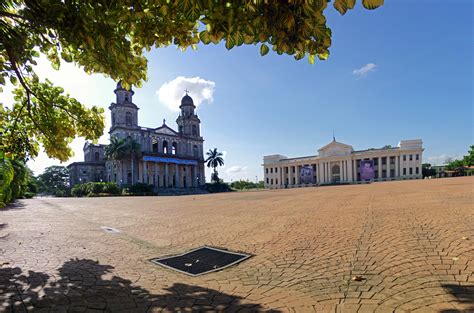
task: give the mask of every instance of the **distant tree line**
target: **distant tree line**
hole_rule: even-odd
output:
[[[471,145],[467,155],[463,156],[464,157],[460,160],[456,159],[457,160],[449,160],[448,165],[447,163],[446,169],[450,170],[454,170],[458,168],[463,167],[474,166],[474,145]]]
[[[239,180],[231,183],[230,186],[233,189],[243,191],[241,190],[260,189],[264,189],[264,181],[260,181],[257,183],[244,180]]]
[[[452,171],[457,171],[456,176],[469,174],[473,172],[474,170],[470,169],[466,169],[467,167],[474,166],[474,145],[471,145],[467,155],[463,156],[463,158],[454,160],[450,158],[446,160],[445,170]],[[422,166],[422,172],[423,178],[428,177],[432,177],[437,175],[437,173],[430,163],[423,163]]]

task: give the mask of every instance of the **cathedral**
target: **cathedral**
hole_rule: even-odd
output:
[[[178,131],[167,125],[164,119],[162,125],[156,128],[143,127],[138,125],[138,106],[133,103],[134,90],[125,90],[119,82],[114,92],[117,100],[109,106],[111,113],[111,119],[110,138],[123,139],[128,143],[133,142],[138,143],[139,151],[114,160],[106,157],[106,145],[98,145],[87,142],[84,146],[84,162],[73,162],[68,166],[71,186],[85,182],[96,181],[116,182],[119,186],[135,184],[139,182],[153,185],[156,191],[172,188],[195,188],[205,184],[205,177],[203,147],[203,139],[200,133],[200,120],[195,111],[196,107],[188,93],[181,99],[180,113],[176,120]]]

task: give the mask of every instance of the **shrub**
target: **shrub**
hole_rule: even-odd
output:
[[[24,198],[26,199],[30,199],[34,197],[35,195],[35,193],[31,192],[25,192],[23,195]]]
[[[221,182],[216,182],[214,183],[206,183],[205,185],[205,189],[210,193],[228,192],[232,190],[227,183]]]
[[[98,195],[103,196],[108,196],[119,195],[121,191],[117,184],[113,182],[87,182],[89,183],[79,184],[74,186],[71,191],[71,195],[75,197],[82,197],[86,196],[89,197],[93,197]]]
[[[133,195],[138,196],[155,195],[154,190],[154,186],[150,184],[140,183],[136,183],[136,184],[125,187],[122,192],[122,195]]]

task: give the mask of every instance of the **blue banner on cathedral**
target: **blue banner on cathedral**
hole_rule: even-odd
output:
[[[186,160],[173,158],[169,158],[150,156],[144,156],[143,159],[145,161],[160,162],[165,163],[169,163],[187,165],[196,165],[199,163],[195,160]]]

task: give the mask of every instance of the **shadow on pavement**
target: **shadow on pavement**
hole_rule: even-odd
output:
[[[33,309],[52,308],[70,311],[84,311],[89,309],[107,312],[153,312],[165,308],[171,311],[206,311],[210,310],[227,311],[260,311],[264,310],[260,304],[250,303],[243,303],[241,298],[203,287],[177,283],[165,289],[163,294],[153,294],[143,288],[132,285],[131,281],[111,274],[112,266],[100,264],[95,261],[87,259],[73,259],[62,264],[57,276],[39,272],[29,271],[25,274],[19,267],[9,268],[0,268],[0,304],[14,312]]]
[[[25,208],[25,204],[21,202],[17,201],[15,201],[15,202],[7,204],[4,208],[0,208],[0,212],[1,211],[20,210]]]
[[[464,304],[471,305],[466,309],[461,311],[453,310],[447,310],[441,311],[442,313],[455,312],[474,312],[474,285],[467,285],[463,286],[454,284],[443,284],[442,287],[448,292],[454,296],[460,304]]]

